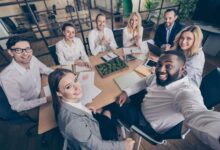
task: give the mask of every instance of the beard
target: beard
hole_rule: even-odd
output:
[[[156,72],[156,81],[157,85],[162,86],[163,86],[163,87],[168,85],[173,82],[181,78],[179,77],[180,71],[177,71],[175,74],[171,75],[168,73],[166,73],[167,78],[165,79],[167,80],[161,80],[160,77],[161,73],[160,72]]]

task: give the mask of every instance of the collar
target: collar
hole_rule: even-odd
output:
[[[189,82],[188,76],[187,76],[183,77],[183,78],[173,82],[166,86],[164,87],[167,89],[169,89],[176,88],[176,87],[184,85],[184,84]]]
[[[166,30],[170,30],[171,31],[175,23],[175,21],[172,26],[168,28],[168,27],[165,26]]]
[[[64,38],[63,39],[62,41],[65,47],[70,47],[66,42]],[[75,43],[75,36],[73,39],[73,43],[71,44]]]
[[[31,62],[30,60],[29,69],[27,69],[26,69],[19,64],[13,59],[12,60],[12,64],[15,68],[16,70],[22,74],[24,74],[29,70],[30,70],[31,66],[32,66],[31,63]],[[32,57],[33,57],[33,56],[32,55]],[[31,60],[32,60],[32,59],[31,58]]]

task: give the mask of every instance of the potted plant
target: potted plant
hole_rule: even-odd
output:
[[[192,17],[196,7],[196,3],[197,5],[198,0],[170,0],[171,3],[176,4],[180,4],[180,6],[178,16],[179,16],[178,18],[182,21],[190,20]]]
[[[142,21],[143,28],[144,26],[145,28],[152,27],[155,23],[151,20],[155,18],[156,18],[156,12],[153,10],[156,9],[158,7],[159,3],[159,1],[155,0],[145,0],[145,4],[144,5],[146,10],[148,11],[146,19]]]
[[[114,14],[115,18],[114,16],[115,20],[115,22],[117,22],[121,21],[121,14],[120,9],[122,5],[122,0],[117,0],[116,8],[116,12]]]

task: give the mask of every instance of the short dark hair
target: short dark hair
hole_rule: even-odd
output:
[[[62,29],[63,32],[66,28],[67,27],[73,27],[75,30],[75,27],[72,23],[68,22],[67,22],[63,24],[61,29]]]
[[[6,43],[7,49],[11,49],[15,44],[22,41],[26,41],[26,42],[30,43],[29,40],[19,36],[12,36],[14,37],[10,37]]]
[[[107,17],[104,15],[106,14],[100,13],[96,16],[96,19],[95,19],[97,23],[98,18],[101,16]]]
[[[170,50],[168,51],[164,51],[161,56],[164,55],[176,55],[180,61],[181,60],[183,63],[184,65],[186,61],[186,58],[183,52],[182,52],[178,50]]]
[[[177,10],[173,8],[169,8],[171,9],[167,9],[164,13],[165,14],[168,12],[172,12],[173,11],[176,16],[177,14]]]

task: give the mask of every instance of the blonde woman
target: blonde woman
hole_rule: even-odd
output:
[[[204,65],[205,63],[205,58],[204,53],[202,49],[202,43],[203,35],[201,30],[199,26],[195,25],[190,26],[186,27],[179,32],[175,38],[174,42],[174,46],[170,49],[174,50],[176,49],[182,51],[185,55],[187,59],[186,64],[186,70],[190,80],[194,83],[199,87],[201,83]]]
[[[124,28],[123,33],[123,46],[126,47],[136,46],[140,47],[142,42],[143,30],[143,28],[141,22],[141,17],[139,13],[137,12],[133,12],[130,16],[127,27]]]

